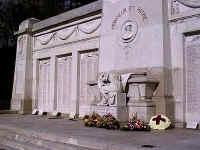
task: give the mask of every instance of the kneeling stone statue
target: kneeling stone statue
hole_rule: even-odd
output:
[[[100,73],[98,81],[98,86],[101,96],[101,100],[99,104],[97,105],[115,105],[116,101],[115,103],[117,94],[118,93],[124,92],[123,91],[121,80],[121,76],[117,73],[107,73],[103,72],[101,73]]]

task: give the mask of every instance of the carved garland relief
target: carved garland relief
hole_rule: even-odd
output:
[[[195,8],[199,8],[200,6],[200,1],[198,0],[176,0],[179,2],[184,5],[188,7]]]
[[[182,13],[194,10],[195,9],[200,8],[200,1],[198,0],[172,0],[171,3],[171,15],[179,14]]]
[[[65,28],[61,30],[51,33],[36,37],[36,42],[38,41],[40,45],[46,45],[53,41],[58,40],[66,40],[70,38],[74,33],[78,34],[79,32],[79,31],[85,34],[91,34],[98,30],[101,24],[101,20],[99,19],[97,20],[93,20],[83,24],[81,24],[67,28]]]

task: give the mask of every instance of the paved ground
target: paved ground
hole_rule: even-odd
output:
[[[13,130],[35,134],[41,137],[48,139],[52,139],[68,143],[75,144],[84,145],[90,147],[95,147],[100,149],[119,150],[136,150],[140,149],[145,150],[149,149],[154,150],[200,150],[200,130],[184,129],[172,129],[164,131],[138,132],[122,131],[101,129],[97,128],[92,128],[84,127],[81,121],[73,121],[66,119],[48,119],[45,117],[36,116],[28,115],[4,115],[0,114],[0,130],[8,129]],[[151,145],[156,147],[143,147],[143,145]],[[1,144],[0,149],[1,150]]]

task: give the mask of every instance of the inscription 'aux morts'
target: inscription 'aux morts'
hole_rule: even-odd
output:
[[[129,13],[133,13],[138,14],[140,15],[143,21],[147,20],[148,18],[144,10],[140,7],[132,6],[127,7],[129,8],[124,8],[120,10],[118,14],[114,19],[112,22],[112,30],[114,30],[116,26],[116,25],[118,22],[119,18],[120,18],[125,15]]]

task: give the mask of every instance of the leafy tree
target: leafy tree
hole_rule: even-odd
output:
[[[20,23],[24,20],[28,18],[34,17],[41,20],[58,14],[63,12],[92,2],[96,0],[44,0],[0,0],[0,43],[7,47],[12,46],[16,46],[16,40],[14,36],[14,32],[18,30],[18,27]]]

